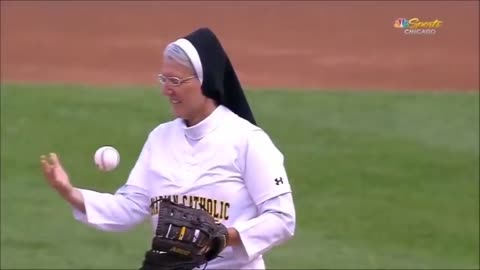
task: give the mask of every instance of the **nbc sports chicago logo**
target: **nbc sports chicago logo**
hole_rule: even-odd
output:
[[[397,18],[394,23],[394,28],[403,29],[403,33],[407,35],[432,35],[436,34],[438,28],[439,28],[443,25],[443,21],[437,19],[428,21],[423,21],[418,18],[413,18],[409,19],[403,18]]]

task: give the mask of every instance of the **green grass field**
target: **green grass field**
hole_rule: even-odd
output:
[[[298,218],[296,235],[288,244],[274,249],[266,257],[268,268],[355,268],[416,268],[459,268],[479,269],[479,93],[448,93],[259,91],[247,93],[258,121],[286,156],[287,168],[294,191]],[[86,87],[55,86],[2,85],[1,94],[1,268],[86,269],[137,269],[150,242],[150,227],[146,223],[127,233],[109,233],[97,231],[73,220],[70,209],[44,182],[39,165],[39,155],[53,151],[58,152],[76,186],[110,192],[122,185],[135,161],[148,132],[159,123],[170,119],[168,105],[156,88],[95,89]],[[103,144],[113,144],[122,153],[121,167],[112,173],[100,173],[93,165],[93,152]]]

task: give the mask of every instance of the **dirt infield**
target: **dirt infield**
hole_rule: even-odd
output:
[[[479,38],[478,27],[479,5],[477,1],[373,2],[348,1],[330,2],[277,2],[273,1],[257,2],[194,1],[190,2],[88,1],[79,2],[65,1],[1,1],[1,81],[81,82],[110,85],[129,84],[156,85],[155,76],[161,62],[161,52],[166,44],[201,26],[209,26],[218,34],[238,71],[240,79],[246,87],[266,88],[391,89],[470,90],[479,88]],[[394,21],[400,18],[418,18],[423,21],[440,20],[444,23],[434,35],[405,35],[402,29],[393,28]]]

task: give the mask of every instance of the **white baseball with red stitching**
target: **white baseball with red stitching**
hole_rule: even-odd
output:
[[[94,158],[95,164],[99,170],[104,171],[111,171],[115,169],[118,165],[120,161],[120,155],[119,153],[114,147],[110,146],[101,146],[95,153]]]

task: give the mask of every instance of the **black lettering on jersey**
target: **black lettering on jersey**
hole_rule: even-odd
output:
[[[220,218],[221,218],[221,214],[219,214],[217,210],[218,210],[217,207],[217,200],[214,200],[213,203],[214,203],[213,208],[214,210],[213,217],[217,219]]]
[[[277,186],[278,185],[283,184],[283,180],[282,177],[281,177],[274,179],[274,180]]]
[[[189,196],[183,195],[182,199],[182,203],[185,205],[187,205],[188,197]]]
[[[199,198],[198,196],[194,196],[193,198],[194,204],[189,205],[194,208],[198,208],[198,204]]]
[[[230,206],[230,205],[227,201],[224,206],[223,213],[223,217],[226,221],[227,220],[229,219],[229,215],[226,213],[228,213],[228,209]]]
[[[207,204],[206,203],[207,199],[203,197],[200,197],[200,201],[197,203],[199,204],[198,208],[202,209],[208,212],[207,208]]]
[[[213,211],[214,213],[213,207],[213,203],[212,199],[207,199],[207,204],[206,208],[209,214],[213,216],[214,215]]]
[[[224,207],[224,203],[222,200],[220,203],[220,217],[218,218],[223,219],[224,217],[224,211],[225,213]]]
[[[150,209],[151,215],[155,215],[158,214],[159,210],[159,206],[158,201],[163,197],[161,196],[158,196],[151,198],[151,204]]]
[[[218,201],[215,199],[208,198],[197,196],[191,196],[185,195],[181,196],[177,195],[167,195],[163,196],[158,196],[151,198],[151,206],[150,204],[151,215],[158,215],[160,209],[159,199],[168,199],[176,203],[180,203],[187,206],[198,209],[202,209],[206,211],[213,217],[221,222],[221,220],[228,220],[229,218],[228,211],[230,207],[230,203],[222,201]]]

